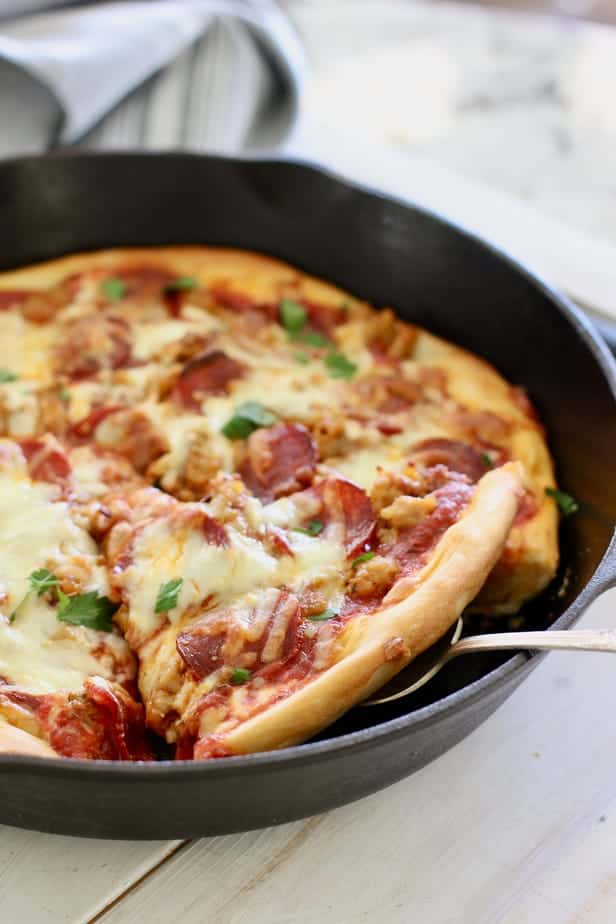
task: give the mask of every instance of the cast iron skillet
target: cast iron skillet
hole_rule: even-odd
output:
[[[562,531],[562,572],[556,585],[523,612],[529,625],[570,627],[592,600],[616,580],[616,462],[616,368],[610,354],[579,312],[535,277],[498,251],[435,215],[357,187],[311,166],[288,162],[232,160],[188,155],[71,154],[6,162],[0,166],[0,270],[77,251],[111,246],[206,243],[251,248],[275,255],[379,305],[392,305],[401,315],[488,358],[512,381],[526,385],[547,426],[561,484],[581,502],[581,512],[564,523]],[[396,781],[437,757],[468,734],[502,703],[539,662],[538,655],[521,654],[460,660],[415,698],[374,709],[356,709],[312,743],[277,752],[198,763],[127,764],[10,757],[0,758],[1,822],[58,833],[120,838],[170,838],[225,833],[288,821],[349,802]]]

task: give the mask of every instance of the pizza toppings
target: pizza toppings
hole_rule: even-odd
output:
[[[545,487],[545,494],[556,501],[560,511],[565,517],[578,512],[579,506],[576,500],[570,495],[562,491],[549,487]]]
[[[166,613],[177,606],[179,593],[183,583],[183,578],[174,578],[169,581],[164,583],[160,586],[156,600],[155,609],[155,613]]]
[[[49,290],[0,292],[7,338],[0,356],[0,427],[16,439],[0,442],[0,540],[8,555],[0,579],[0,720],[19,708],[28,712],[39,733],[60,755],[147,760],[146,726],[176,744],[178,758],[208,758],[234,752],[227,745],[229,732],[322,676],[361,639],[366,627],[376,628],[389,604],[406,599],[429,566],[436,546],[466,515],[485,482],[508,474],[495,471],[520,454],[516,440],[520,427],[540,440],[522,393],[495,379],[496,400],[476,396],[459,353],[385,310],[378,313],[288,269],[278,277],[236,268],[237,255],[227,253],[217,262],[184,260],[105,262],[56,282]],[[516,542],[555,507],[540,498],[550,473],[521,494],[512,538],[502,560],[518,562]],[[384,662],[404,660],[411,651],[397,631],[380,640]],[[578,508],[574,499],[551,488],[546,490],[566,514]],[[137,701],[133,650],[139,661],[139,687],[146,713]]]
[[[243,364],[228,356],[222,350],[212,350],[188,360],[180,374],[173,391],[173,397],[176,402],[187,409],[196,411],[200,410],[204,398],[209,395],[220,395],[228,392],[230,383],[242,377],[246,373],[246,368]]]
[[[262,427],[270,427],[276,422],[276,417],[260,403],[255,401],[247,401],[236,408],[233,415],[222,428],[222,433],[229,439],[234,440],[247,438],[258,429]]]
[[[132,348],[132,338],[129,324],[123,319],[114,315],[101,313],[100,315],[84,317],[68,325],[61,333],[56,348],[55,361],[57,372],[74,381],[78,381],[89,378],[104,370],[115,370],[126,366],[130,363]]]
[[[315,472],[317,457],[316,448],[309,431],[301,424],[289,423],[280,423],[266,429],[257,430],[248,439],[246,449],[247,453],[246,460],[240,468],[241,475],[248,488],[263,501],[271,500],[300,490],[311,482]]]

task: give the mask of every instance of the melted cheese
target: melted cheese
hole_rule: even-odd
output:
[[[0,367],[14,372],[20,376],[40,381],[48,381],[50,377],[49,350],[54,339],[54,328],[50,325],[39,325],[30,323],[24,319],[20,312],[13,311],[2,312],[2,336],[0,340]]]
[[[189,314],[190,320],[183,318],[154,321],[133,325],[133,332],[134,339],[133,352],[138,359],[147,359],[157,353],[162,347],[175,341],[179,341],[187,334],[192,332],[202,334],[206,334],[221,327],[221,323],[218,319],[200,310],[195,323],[194,316],[194,311],[199,309],[194,309]],[[182,313],[186,315],[186,308]]]
[[[241,597],[257,588],[286,586],[297,590],[317,577],[323,585],[340,582],[345,560],[344,551],[339,544],[322,537],[315,538],[291,531],[287,537],[294,553],[277,558],[268,552],[261,541],[228,528],[229,546],[223,547],[207,543],[201,530],[179,528],[172,520],[162,519],[151,522],[137,537],[134,548],[134,563],[127,572],[126,589],[129,602],[131,624],[143,639],[166,620],[165,614],[155,614],[156,598],[161,585],[175,578],[183,578],[177,606],[167,614],[172,622],[180,621],[191,607],[197,607],[210,597],[217,604]]]
[[[66,503],[54,501],[58,489],[51,485],[31,482],[19,464],[13,464],[0,473],[0,589],[2,602],[0,608],[0,678],[33,692],[48,692],[60,689],[79,690],[88,675],[106,673],[91,651],[99,642],[99,634],[83,628],[64,625],[57,620],[56,611],[42,598],[30,593],[29,575],[39,568],[75,562],[80,572],[89,575],[83,589],[107,593],[106,573],[97,563],[97,549],[93,540],[72,522]],[[119,638],[109,635],[108,644],[122,650],[125,643]],[[8,620],[19,606],[12,624]]]

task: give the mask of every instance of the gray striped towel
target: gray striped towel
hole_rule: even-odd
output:
[[[303,68],[303,50],[293,27],[274,0],[137,0],[129,2],[67,4],[66,0],[0,0],[0,156],[28,153],[71,144],[92,147],[213,150],[223,152],[274,147],[287,138],[295,120]]]

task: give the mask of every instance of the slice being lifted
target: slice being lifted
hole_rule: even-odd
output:
[[[558,556],[553,473],[541,426],[525,394],[472,355],[277,261],[253,254],[205,248],[170,248],[81,255],[0,276],[0,306],[5,334],[0,348],[0,697],[0,749],[113,759],[150,759],[145,730],[165,738],[180,759],[198,759],[279,747],[304,740],[368,695],[441,635],[469,605],[489,614],[513,613],[552,579]]]

